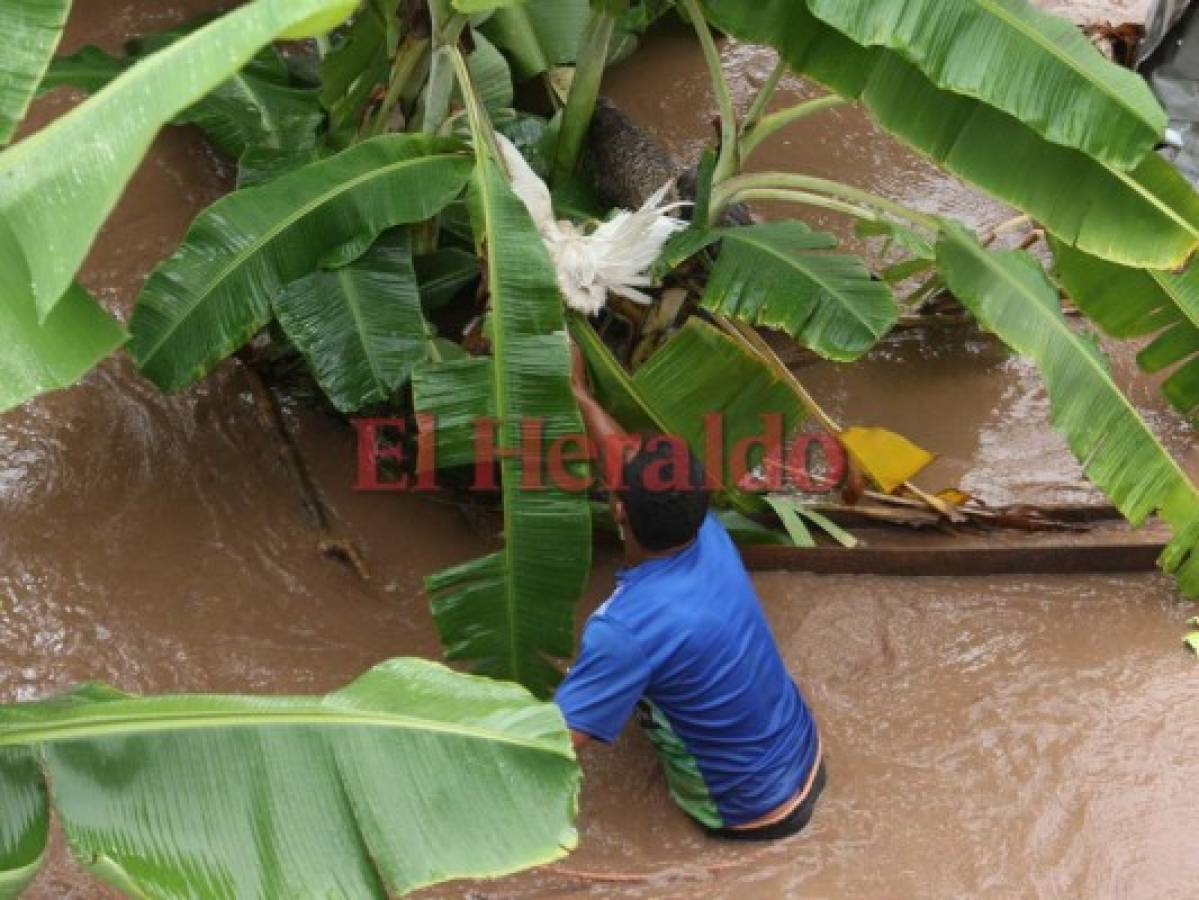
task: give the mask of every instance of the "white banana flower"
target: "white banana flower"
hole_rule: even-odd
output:
[[[527,163],[517,148],[504,136],[496,135],[515,190],[530,213],[555,265],[560,288],[569,307],[593,317],[605,306],[609,292],[645,305],[653,300],[639,289],[653,284],[648,272],[670,236],[687,227],[687,223],[669,214],[685,204],[663,204],[671,185],[667,183],[636,212],[620,211],[589,234],[569,222],[555,219],[549,189]]]

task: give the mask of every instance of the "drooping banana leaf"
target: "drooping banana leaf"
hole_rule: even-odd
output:
[[[766,509],[760,499],[732,484],[732,450],[740,443],[767,433],[763,414],[777,416],[782,441],[791,435],[808,414],[790,387],[781,382],[765,360],[750,349],[694,317],[682,330],[631,377],[584,318],[572,315],[569,322],[571,334],[587,364],[592,389],[600,404],[627,429],[642,434],[672,434],[683,438],[698,457],[719,468],[723,486],[717,499],[746,514],[760,514]],[[752,468],[764,459],[760,447],[747,454],[746,463]],[[715,415],[719,430],[708,431],[707,415]],[[741,385],[740,391],[727,390],[733,382]],[[719,460],[711,458],[713,450],[721,455]]]
[[[590,387],[598,401],[623,427],[633,432],[650,433],[668,433],[670,429],[664,416],[607,347],[588,321],[581,316],[572,314],[567,321],[572,338],[586,362],[590,377]]]
[[[5,800],[0,809],[0,900],[9,900],[18,896],[35,876],[44,858],[49,828],[47,792],[36,757],[30,749],[22,747],[2,747],[0,751],[0,794]]]
[[[1078,308],[1112,337],[1135,338],[1157,333],[1157,337],[1138,356],[1138,362],[1147,373],[1154,374],[1175,365],[1179,366],[1162,384],[1163,393],[1181,413],[1193,415],[1199,407],[1199,268],[1192,266],[1182,273],[1124,267],[1095,258],[1057,242],[1052,242],[1058,276]]]
[[[1039,10],[1021,0],[805,0],[814,15],[861,46],[882,46],[898,53],[943,90],[976,98],[1026,123],[1047,141],[1078,149],[1115,169],[1131,170],[1161,141],[1166,125],[1166,115],[1142,77],[1105,59],[1072,22]]]
[[[87,45],[70,55],[55,57],[50,63],[38,87],[38,96],[60,87],[69,86],[89,94],[97,92],[125,72],[131,61],[113,56],[96,46]]]
[[[238,190],[263,184],[302,167],[319,161],[331,155],[333,151],[326,142],[303,149],[280,149],[262,146],[250,146],[238,157],[238,164],[236,186]]]
[[[44,322],[39,323],[32,303],[0,303],[0,402],[0,412],[4,412],[44,392],[68,387],[127,340],[126,332],[96,305],[95,301],[78,285],[72,285],[64,299]]]
[[[831,234],[813,231],[800,221],[786,221],[736,228],[712,229],[711,236],[722,241],[721,251],[713,267],[701,302],[704,308],[754,325],[782,331],[823,357],[839,361],[853,361],[872,348],[896,323],[898,312],[889,285],[875,279],[859,257],[818,252],[836,248],[836,238]]]
[[[588,0],[528,0],[499,8],[479,29],[494,44],[508,55],[517,79],[526,79],[542,73],[555,66],[574,62],[590,9]],[[486,2],[487,7],[497,6],[496,2]]]
[[[262,148],[299,155],[315,147],[317,130],[324,120],[316,91],[291,87],[286,63],[272,46],[261,51],[243,68],[172,120],[177,125],[195,124],[216,147],[233,158],[240,158],[250,148]],[[43,90],[67,84],[90,93],[96,93],[139,61],[171,45],[201,27],[206,19],[166,32],[129,41],[126,58],[113,58],[94,46],[84,47],[74,55],[54,59],[42,84]]]
[[[512,61],[516,77],[523,80],[545,72],[557,66],[572,64],[576,61],[590,8],[592,0],[516,0],[498,3],[494,0],[458,0],[455,4],[462,12],[465,4],[496,11],[482,24],[481,29]],[[608,59],[611,64],[628,57],[633,53],[646,30],[671,7],[669,0],[645,0],[640,3],[616,2],[608,4],[616,18]]]
[[[669,433],[683,437],[697,454],[712,464],[711,450],[720,450],[726,472],[732,463],[734,451],[740,442],[766,434],[767,416],[777,418],[781,440],[791,437],[808,413],[791,388],[759,356],[750,353],[743,345],[698,317],[693,317],[633,375],[633,383],[667,424]],[[704,417],[715,414],[722,432],[713,436]],[[758,447],[746,458],[751,468],[761,462],[764,455]]]
[[[141,373],[165,391],[177,391],[196,381],[269,322],[271,300],[289,283],[315,271],[323,260],[340,255],[351,261],[385,229],[430,218],[459,194],[470,176],[471,159],[457,142],[414,135],[386,135],[360,144],[333,157],[304,167],[265,184],[233,193],[216,202],[198,217],[178,251],[153,272],[138,300],[131,323],[131,354]]]
[[[560,712],[517,687],[458,674],[426,660],[384,662],[342,689],[321,697],[169,696],[136,698],[96,684],[44,703],[0,707],[0,897],[31,873],[44,846],[47,821],[46,788],[77,860],[96,876],[130,895],[161,898],[334,897],[383,898],[451,878],[495,876],[558,859],[574,847],[579,771]],[[39,755],[45,775],[32,761],[32,752]]]
[[[326,119],[314,90],[295,88],[272,79],[262,67],[254,62],[220,85],[200,102],[185,111],[177,121],[181,124],[196,124],[219,150],[238,159],[251,148],[264,148],[292,154],[300,154],[311,150],[317,142],[317,131]]]
[[[386,82],[389,69],[388,31],[384,13],[373,4],[368,4],[360,12],[349,27],[322,60],[320,66],[321,81],[320,100],[329,115],[329,138],[338,147],[348,146],[358,128],[361,115],[376,86]]]
[[[507,60],[494,44],[481,33],[476,33],[474,37],[475,47],[468,57],[467,61],[472,81],[484,106],[493,118],[500,110],[509,109],[514,106],[514,89],[511,69]],[[455,87],[455,94],[461,103],[460,91]]]
[[[278,37],[301,37],[327,30],[356,7],[354,0],[253,0],[134,66],[109,86],[44,129],[0,154],[0,293],[7,304],[35,303],[39,318],[45,320],[66,291],[105,219],[160,128],[244,66],[264,44]]]
[[[301,352],[325,394],[340,411],[349,413],[392,398],[408,380],[414,365],[428,357],[429,329],[422,312],[412,253],[412,235],[405,229],[384,236],[363,256],[351,264],[331,271],[322,269],[291,283],[271,299],[275,315],[286,334]]]
[[[414,410],[430,418],[427,424],[433,429],[436,468],[452,468],[476,463],[476,439],[480,418],[496,418],[496,389],[494,361],[487,357],[468,358],[417,366],[413,373]]]
[[[939,266],[951,291],[977,318],[982,325],[1037,365],[1048,388],[1054,427],[1064,435],[1087,475],[1135,527],[1155,513],[1172,528],[1175,536],[1159,562],[1165,572],[1175,574],[1182,590],[1191,597],[1199,594],[1199,492],[1155,437],[1134,407],[1112,380],[1105,356],[1088,334],[1076,332],[1061,311],[1058,293],[1035,258],[1026,252],[988,253],[973,236],[954,223],[945,223],[937,248]]]
[[[427,578],[435,619],[449,659],[471,660],[480,673],[518,681],[540,695],[549,691],[560,675],[546,657],[567,657],[573,650],[573,610],[590,570],[590,518],[585,495],[568,493],[545,477],[546,489],[526,489],[521,480],[547,473],[526,471],[523,459],[506,457],[500,463],[504,509],[504,549]],[[584,433],[570,385],[570,358],[561,296],[553,263],[528,213],[492,160],[483,156],[476,167],[470,204],[477,239],[485,249],[490,296],[496,416],[499,420],[498,441],[501,448],[520,449],[523,424],[533,416],[541,421],[541,452],[556,440]]]
[[[0,63],[0,148],[11,140],[24,116],[60,40],[71,6],[71,0],[6,0],[0,7],[0,34],[4,41],[4,56]]]
[[[1045,140],[1029,125],[975,98],[939,88],[910,63],[884,47],[862,47],[812,15],[802,0],[764,0],[750,5],[737,0],[702,0],[712,22],[741,39],[776,46],[795,70],[848,97],[861,100],[881,126],[946,169],[1030,214],[1060,239],[1091,254],[1127,265],[1161,268],[1179,267],[1199,245],[1199,197],[1174,168],[1153,153],[1131,170],[1112,168],[1080,151]]]
[[[479,281],[480,268],[477,256],[452,247],[442,247],[432,253],[415,258],[415,266],[420,288],[422,305],[426,311],[435,311],[446,306],[467,288]]]

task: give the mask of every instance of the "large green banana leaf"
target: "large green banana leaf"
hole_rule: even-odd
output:
[[[783,439],[791,436],[807,416],[806,410],[790,386],[775,373],[765,361],[719,329],[694,316],[634,374],[632,382],[666,424],[670,433],[684,438],[697,454],[712,463],[709,451],[720,448],[726,473],[724,483],[729,484],[728,472],[737,443],[766,433],[764,416],[778,416]],[[723,433],[712,438],[705,417],[715,413]],[[760,448],[748,456],[751,467],[763,460]]]
[[[956,224],[945,223],[937,248],[939,267],[949,288],[988,330],[992,331],[1015,350],[1033,360],[1041,372],[1050,396],[1053,426],[1063,434],[1089,477],[1136,527],[1155,513],[1174,530],[1174,538],[1159,562],[1164,570],[1177,576],[1181,589],[1191,597],[1199,594],[1199,492],[1155,437],[1135,408],[1114,383],[1105,358],[1091,336],[1075,331],[1062,313],[1058,293],[1035,257],[1023,252],[988,253],[973,236]]]
[[[466,289],[479,281],[480,265],[477,257],[466,251],[451,247],[442,247],[432,253],[416,258],[415,265],[420,287],[422,305],[426,311],[434,311],[445,307]]]
[[[505,449],[520,450],[523,425],[536,417],[543,429],[537,471],[527,470],[523,459],[506,456],[500,462],[503,495],[504,549],[427,578],[434,614],[449,659],[472,660],[480,673],[517,681],[542,695],[554,685],[560,675],[546,657],[567,657],[573,650],[573,610],[590,570],[590,518],[586,496],[564,491],[545,474],[544,452],[556,439],[582,436],[583,428],[570,386],[570,358],[561,297],[553,264],[530,216],[492,160],[485,157],[479,160],[473,182],[471,209],[478,242],[485,247],[490,299],[495,411],[499,424],[498,444]],[[542,475],[546,488],[529,490],[521,481]]]
[[[765,414],[778,416],[783,439],[790,437],[808,414],[793,391],[781,382],[764,359],[746,345],[693,318],[675,338],[657,352],[635,375],[631,377],[584,318],[572,315],[570,331],[587,364],[593,392],[604,408],[628,430],[643,434],[672,434],[683,438],[695,454],[719,469],[722,483],[719,500],[746,514],[760,514],[766,509],[760,499],[732,484],[732,451],[740,443],[766,434]],[[751,468],[763,461],[762,448],[753,448],[745,460]],[[709,415],[717,417],[720,431],[709,431]],[[719,448],[720,460],[712,459],[712,451]],[[729,391],[729,385],[741,385],[739,390]]]
[[[333,157],[306,166],[265,184],[233,193],[216,202],[198,217],[178,251],[153,272],[138,300],[131,323],[130,352],[142,373],[166,392],[180,390],[201,377],[269,321],[271,300],[289,283],[315,271],[324,261],[351,261],[385,229],[430,218],[460,193],[470,176],[472,162],[458,142],[415,135],[386,135],[360,144]]]
[[[337,147],[348,146],[357,131],[363,111],[376,87],[386,82],[389,70],[388,24],[384,12],[369,3],[359,13],[344,34],[323,58],[320,65],[321,84],[320,99],[329,115],[329,138]]]
[[[836,361],[853,361],[872,348],[895,324],[898,312],[890,289],[885,282],[874,280],[861,258],[820,252],[836,247],[834,235],[813,231],[800,221],[784,221],[738,228],[713,229],[708,236],[722,241],[720,253],[712,269],[701,304],[707,309],[754,325],[781,330],[820,355]]]
[[[812,15],[802,0],[764,0],[750,5],[737,0],[702,0],[714,24],[742,39],[776,46],[795,70],[848,97],[861,100],[882,127],[952,172],[1033,216],[1060,239],[1096,256],[1132,266],[1170,268],[1182,265],[1199,245],[1199,196],[1168,163],[1151,153],[1131,171],[1111,167],[1075,149],[1049,142],[1022,121],[973,97],[941,89],[897,53],[881,47],[862,47]]]
[[[10,141],[24,116],[60,40],[71,6],[71,0],[6,0],[0,7],[0,34],[4,41],[4,58],[0,62],[0,148]]]
[[[99,307],[79,285],[72,285],[63,300],[44,322],[39,322],[32,303],[0,304],[0,399],[0,412],[4,412],[44,392],[71,386],[84,374],[126,341],[126,332]]]
[[[95,46],[87,45],[70,55],[55,57],[50,63],[38,87],[39,96],[60,87],[69,86],[90,94],[98,92],[126,71],[132,60],[116,57]]]
[[[229,13],[134,66],[106,88],[41,131],[0,153],[0,293],[9,305],[35,304],[40,320],[45,320],[65,293],[100,228],[160,128],[243,67],[262,46],[279,36],[302,36],[329,27],[355,7],[353,0],[256,0]]]
[[[1077,306],[1107,333],[1118,338],[1136,338],[1157,333],[1157,337],[1137,356],[1143,370],[1153,374],[1178,365],[1161,386],[1165,395],[1181,413],[1192,415],[1199,409],[1199,268],[1192,266],[1181,273],[1124,267],[1095,258],[1057,242],[1052,242],[1058,276]]]
[[[1072,22],[1036,9],[1023,0],[805,0],[814,15],[862,46],[883,46],[900,54],[944,90],[976,98],[1026,123],[1047,141],[1078,149],[1115,169],[1133,169],[1162,139],[1167,117],[1142,77],[1105,59]]]
[[[494,119],[501,110],[510,109],[514,106],[514,89],[512,72],[506,57],[482,34],[477,32],[474,36],[474,49],[467,58],[468,68],[479,99],[483,102],[485,108]],[[455,86],[455,96],[462,104],[460,88]]]
[[[590,378],[590,387],[598,401],[622,426],[632,432],[655,434],[670,433],[670,428],[662,412],[656,409],[654,401],[644,393],[609,349],[588,321],[580,315],[571,314],[568,323],[572,338],[586,362]]]
[[[412,252],[412,238],[404,228],[386,236],[358,260],[335,270],[319,270],[292,283],[273,296],[272,304],[277,321],[305,358],[327,397],[341,412],[352,413],[367,405],[390,400],[409,377],[415,364],[428,357],[429,327],[423,315]]]
[[[499,8],[481,27],[480,31],[510,58],[517,79],[526,79],[560,65],[574,62],[590,10],[588,0],[529,0]]]
[[[0,811],[0,900],[8,900],[19,895],[35,876],[44,858],[49,829],[49,820],[46,788],[35,755],[30,749],[22,747],[2,747],[0,751],[0,796],[5,799]]]
[[[96,684],[44,703],[0,707],[0,898],[28,876],[44,846],[47,820],[46,789],[75,856],[91,873],[132,896],[163,898],[343,897],[382,898],[456,877],[488,877],[555,860],[574,847],[579,771],[560,712],[516,686],[465,676],[424,660],[392,660],[376,667],[344,688],[322,697],[169,696],[136,698]]]
[[[471,357],[418,366],[413,373],[414,410],[430,418],[427,426],[432,428],[435,441],[435,467],[443,469],[472,465],[477,461],[475,444],[480,418],[496,418],[496,390],[494,361],[487,357]]]
[[[316,91],[290,87],[286,64],[272,46],[259,52],[245,67],[176,117],[172,124],[195,124],[216,147],[233,158],[239,158],[252,146],[297,154],[310,150],[316,143],[316,132],[325,119]],[[74,55],[54,59],[42,83],[42,91],[67,84],[94,94],[126,71],[131,65],[168,46],[201,26],[196,24],[130,42],[128,57],[112,58],[94,46],[84,47]]]
[[[572,64],[576,61],[591,6],[598,5],[588,0],[517,0],[499,3],[494,0],[457,0],[455,5],[462,10],[467,3],[480,9],[496,9],[479,29],[511,58],[517,79],[526,79],[560,65]],[[616,0],[608,5],[617,17],[610,45],[609,62],[614,62],[630,55],[649,26],[668,10],[670,0],[650,0],[634,5]]]

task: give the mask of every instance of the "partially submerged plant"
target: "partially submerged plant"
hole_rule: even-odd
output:
[[[677,296],[661,309],[645,272],[659,245],[681,226],[662,196],[614,216],[587,198],[587,173],[578,164],[607,62],[668,5],[660,2],[364,2],[346,24],[284,58],[262,44],[313,16],[345,10],[346,3],[256,1],[220,19],[136,43],[126,59],[106,58],[94,47],[51,67],[48,84],[79,81],[96,95],[64,118],[0,154],[0,269],[7,284],[1,313],[13,338],[0,351],[8,375],[0,386],[5,407],[66,384],[125,339],[71,278],[152,134],[167,121],[194,121],[238,161],[242,187],[200,215],[178,252],[146,284],[131,321],[130,345],[138,369],[165,390],[185,389],[272,322],[305,359],[330,399],[344,413],[383,403],[442,418],[437,438],[444,466],[464,464],[471,444],[460,426],[473,415],[496,415],[501,447],[516,447],[520,419],[547,420],[545,441],[578,430],[562,333],[568,324],[587,351],[600,391],[628,425],[695,434],[693,425],[707,411],[745,424],[730,429],[729,441],[752,434],[760,413],[793,407],[788,430],[810,417],[843,440],[857,464],[878,486],[901,487],[929,458],[909,449],[910,468],[884,472],[897,441],[884,453],[834,423],[753,330],[779,329],[815,353],[844,363],[857,359],[889,332],[900,311],[891,284],[918,275],[932,288],[947,287],[984,325],[1037,363],[1047,379],[1054,417],[1089,475],[1135,525],[1156,513],[1175,530],[1162,567],[1178,576],[1184,592],[1199,593],[1199,493],[1120,392],[1090,338],[1070,326],[1058,305],[1058,288],[1033,257],[1017,251],[991,252],[969,231],[936,216],[833,180],[792,173],[742,173],[743,164],[767,138],[796,120],[854,101],[911,146],[1028,214],[1050,234],[1062,279],[1082,310],[1119,337],[1163,330],[1141,359],[1148,369],[1181,365],[1166,383],[1167,395],[1185,411],[1199,401],[1194,357],[1199,309],[1188,297],[1189,272],[1174,274],[1199,245],[1199,200],[1183,179],[1152,152],[1165,116],[1137,77],[1105,62],[1070,25],[1021,3],[679,0],[677,10],[692,23],[708,62],[722,137],[699,170],[691,227],[669,238],[656,273],[669,277],[677,266],[700,267],[698,306],[711,324],[692,322],[674,340],[662,341],[693,308]],[[571,608],[589,570],[587,497],[564,492],[529,497],[518,460],[503,463],[505,551],[431,580],[436,616],[451,657],[474,660],[483,671],[548,691],[557,674],[546,658],[571,652]],[[731,204],[769,199],[850,215],[902,254],[883,278],[799,220],[731,227],[719,224]],[[595,314],[611,297],[653,302],[635,373],[561,309]],[[710,26],[781,50],[781,59],[744,116],[735,109]],[[483,275],[486,339],[461,346],[437,334],[439,310],[476,302],[474,284]],[[689,334],[759,386],[725,397],[716,389],[724,375],[692,361],[671,363]],[[20,90],[4,94],[15,122],[39,80],[52,46],[43,29],[61,27],[65,1],[54,20],[37,23],[40,46]],[[827,96],[768,113],[774,90],[789,69],[830,88]],[[543,78],[551,105],[567,101],[551,120],[514,106],[516,78]],[[721,497],[741,513],[767,511],[759,499],[728,490]],[[954,29],[923,29],[918,23],[942,16]],[[916,493],[950,515],[948,501]]]
[[[849,363],[868,352],[932,289],[947,288],[983,326],[1038,365],[1048,386],[1054,421],[1094,482],[1135,525],[1156,514],[1175,532],[1161,565],[1189,596],[1199,595],[1199,492],[1118,388],[1095,341],[1062,315],[1059,284],[1090,319],[1117,338],[1155,336],[1140,358],[1147,371],[1172,370],[1165,393],[1188,416],[1199,406],[1199,304],[1191,258],[1199,243],[1199,195],[1152,150],[1164,131],[1165,116],[1141,79],[1106,62],[1070,25],[1017,0],[761,0],[677,0],[701,44],[721,116],[721,137],[700,166],[690,228],[681,231],[664,196],[614,215],[594,203],[580,159],[605,66],[671,5],[661,0],[405,0],[399,12],[390,0],[255,0],[218,19],[139,42],[120,60],[92,48],[53,64],[44,84],[77,83],[95,96],[0,155],[0,409],[68,385],[126,341],[140,373],[168,392],[187,388],[268,327],[302,355],[332,404],[346,414],[383,404],[436,417],[439,465],[472,463],[474,417],[498,418],[500,448],[518,448],[523,420],[540,419],[545,443],[582,431],[569,383],[568,330],[587,358],[598,393],[626,427],[678,433],[703,455],[703,414],[722,414],[727,447],[759,431],[763,412],[778,413],[788,434],[810,419],[837,436],[878,487],[900,489],[929,457],[893,436],[841,429],[777,358],[755,329],[780,330],[821,357]],[[449,657],[547,694],[560,675],[552,660],[572,653],[574,604],[589,574],[592,506],[582,491],[521,489],[528,473],[518,455],[500,460],[504,548],[428,579],[435,618]],[[791,123],[852,101],[913,149],[1016,208],[1050,235],[1054,273],[1025,251],[988,250],[989,236],[848,184],[798,173],[743,173],[744,164],[764,141]],[[159,127],[193,121],[238,164],[239,189],[200,214],[179,250],[147,280],[126,333],[73,280],[90,245]],[[0,138],[9,139],[48,66],[70,3],[50,1],[0,10],[0,35],[25,49],[0,100]],[[901,253],[882,273],[799,220],[726,226],[723,212],[761,199],[836,211]],[[780,52],[779,63],[744,116],[736,111],[710,26]],[[584,318],[621,298],[653,305],[634,322],[634,353],[617,355]],[[731,486],[718,499],[736,515],[775,512],[796,542],[818,521],[788,498],[750,496]],[[768,113],[776,87],[789,70],[826,86],[830,95]],[[653,291],[644,272],[666,238],[657,274],[698,284],[698,297]],[[551,113],[516,107],[514,81],[542,79]],[[486,323],[466,341],[450,341],[434,327],[450,311]],[[920,276],[925,288],[897,302],[892,284]],[[269,42],[308,34],[315,38],[282,56]],[[951,503],[907,487],[949,514]]]

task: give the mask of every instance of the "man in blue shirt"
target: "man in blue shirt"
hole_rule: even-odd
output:
[[[577,748],[591,739],[612,743],[635,710],[663,765],[672,798],[711,834],[733,839],[764,840],[794,835],[808,823],[825,780],[819,732],[799,689],[788,674],[738,552],[720,522],[709,511],[703,471],[678,440],[658,436],[617,459],[621,477],[612,493],[612,508],[624,540],[626,567],[618,573],[615,593],[590,617],[583,634],[580,654],[556,696]],[[587,391],[585,370],[576,352],[575,390],[591,439],[602,448],[631,445],[627,437]]]

